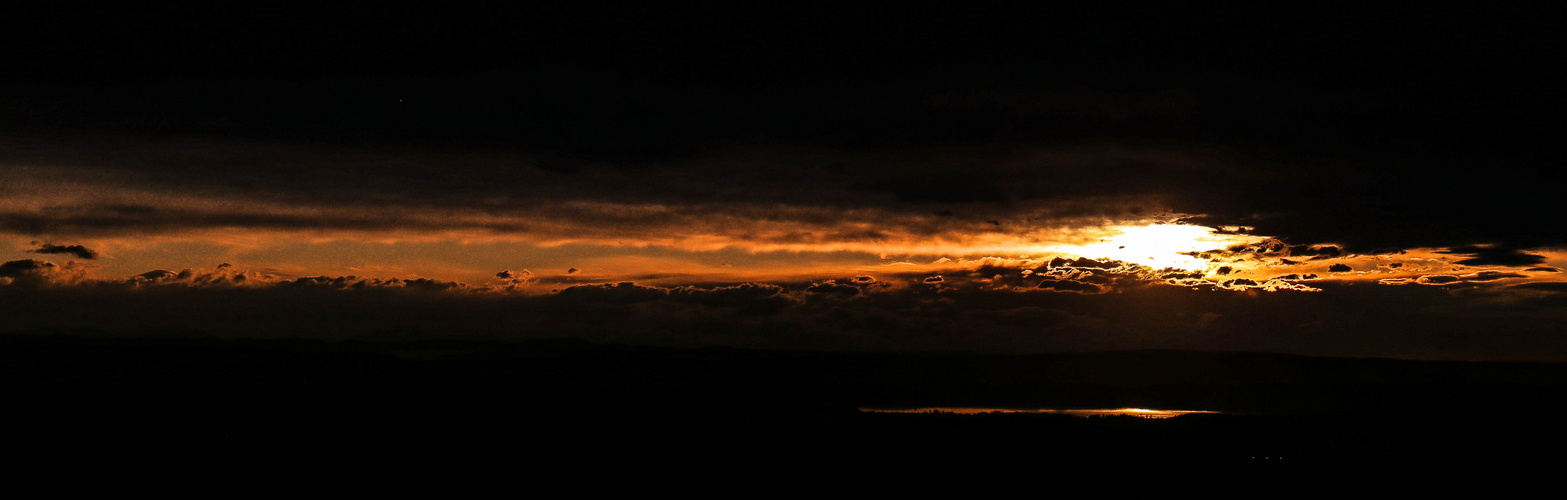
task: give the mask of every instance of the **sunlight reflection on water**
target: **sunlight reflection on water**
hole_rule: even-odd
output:
[[[963,408],[933,407],[928,408],[898,409],[860,408],[859,411],[877,413],[941,413],[964,414],[1003,413],[1047,414],[1060,414],[1084,417],[1101,416],[1131,416],[1154,419],[1160,419],[1189,414],[1202,414],[1220,413],[1213,411],[1185,410],[1163,410],[1136,408],[1102,409],[1072,409],[1066,410],[1042,409]]]

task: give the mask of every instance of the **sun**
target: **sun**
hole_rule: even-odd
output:
[[[1062,252],[1095,259],[1105,258],[1139,264],[1157,269],[1172,268],[1192,271],[1205,270],[1210,266],[1210,261],[1196,257],[1190,254],[1241,244],[1253,243],[1265,238],[1241,234],[1220,233],[1216,229],[1202,226],[1178,224],[1156,224],[1143,226],[1119,226],[1111,228],[1112,234],[1095,243],[1059,248]]]

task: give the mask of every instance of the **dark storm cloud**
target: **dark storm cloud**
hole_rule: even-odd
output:
[[[538,155],[515,151],[490,154],[373,150],[233,140],[209,140],[192,142],[86,138],[46,140],[30,148],[27,143],[0,145],[0,160],[44,167],[15,169],[0,178],[14,185],[53,183],[70,187],[99,186],[142,189],[158,196],[263,200],[318,210],[275,210],[261,214],[202,207],[153,205],[129,195],[115,201],[88,198],[50,207],[8,211],[0,219],[4,227],[25,232],[145,225],[154,230],[161,225],[373,228],[414,223],[407,219],[382,221],[372,217],[341,217],[341,208],[368,204],[416,207],[427,211],[472,210],[493,211],[534,210],[554,204],[611,201],[617,204],[718,205],[715,210],[769,211],[780,204],[847,208],[880,205],[882,209],[905,214],[932,213],[922,195],[907,195],[903,207],[896,192],[909,189],[962,190],[963,179],[979,176],[1003,177],[1008,155],[970,150],[944,152],[906,151],[878,155],[848,150],[831,151],[745,147],[652,164],[629,166],[608,162],[586,163],[569,174],[547,170]],[[963,220],[949,223],[996,221],[1027,214],[983,204],[1028,199],[1030,187],[1010,178],[1005,191],[953,202],[968,205]],[[1111,206],[1052,199],[1057,216],[1125,214],[1130,204]],[[853,186],[865,179],[875,183],[906,183],[905,187],[887,190],[887,196],[870,196]],[[610,210],[595,214],[579,212],[572,217],[622,219],[630,216],[659,217],[657,212]],[[829,169],[822,164],[848,161],[853,166]],[[110,142],[107,146],[83,147],[81,143]],[[125,161],[126,157],[145,159],[147,164]],[[86,150],[77,157],[59,152]]]
[[[1544,266],[1539,267],[1534,267],[1526,269],[1526,271],[1543,272],[1562,272],[1558,269],[1553,267]]]
[[[1339,273],[1352,271],[1352,268],[1350,266],[1340,263],[1336,263],[1329,266],[1328,269],[1329,272]]]
[[[287,213],[260,206],[253,210],[168,208],[142,205],[105,204],[68,207],[49,207],[40,211],[22,211],[0,212],[0,229],[25,234],[60,234],[119,235],[163,231],[238,227],[256,229],[310,230],[317,229],[372,230],[477,228],[499,231],[523,231],[525,227],[514,222],[483,222],[469,223],[458,220],[433,220],[414,213],[380,213],[324,212]]]
[[[98,258],[98,253],[82,245],[57,245],[46,243],[35,249],[27,251],[31,253],[48,254],[69,254],[85,260],[93,260]]]
[[[481,232],[537,242],[633,243],[680,246],[694,241],[710,250],[730,246],[760,249],[891,251],[929,253],[966,250],[978,242],[1011,246],[1028,245],[1041,236],[1049,239],[1059,228],[1101,225],[1125,216],[1132,199],[1050,199],[1009,204],[973,203],[963,217],[931,217],[928,207],[850,193],[842,186],[849,174],[799,175],[797,163],[753,164],[740,157],[626,170],[600,166],[572,176],[551,174],[539,179],[493,182],[480,166],[457,167],[439,183],[414,177],[387,184],[401,174],[393,170],[358,183],[350,175],[320,183],[280,186],[267,168],[227,170],[184,180],[112,165],[58,170],[31,167],[0,173],[0,180],[41,183],[38,190],[26,193],[27,203],[0,203],[0,230],[29,236],[138,237],[152,233],[167,238],[212,230],[338,233],[378,233],[388,238],[444,238]],[[890,175],[893,161],[884,159],[881,166],[866,168],[865,175]],[[365,158],[390,162],[396,159],[380,153],[363,153]],[[522,165],[506,167],[529,172],[534,168]],[[999,219],[1009,222],[1000,226],[984,222]],[[290,173],[280,178],[297,178],[306,174]]]
[[[900,201],[915,203],[951,203],[1004,201],[1006,197],[997,186],[998,180],[979,177],[972,173],[949,172],[951,173],[938,173],[922,177],[905,177],[851,185],[851,189],[893,194]]]
[[[1498,247],[1461,246],[1449,249],[1442,253],[1467,255],[1471,257],[1457,261],[1460,265],[1483,266],[1489,265],[1519,267],[1537,265],[1545,262],[1545,257],[1527,253],[1518,248]]]
[[[209,19],[130,9],[64,16],[7,30],[8,47],[52,47],[11,51],[0,124],[10,131],[99,130],[154,137],[213,136],[399,149],[388,162],[359,161],[352,155],[296,154],[265,147],[217,155],[214,148],[160,145],[158,156],[101,143],[72,148],[42,147],[7,156],[19,164],[86,164],[81,157],[113,156],[122,168],[164,177],[163,183],[248,189],[289,202],[398,201],[430,206],[483,205],[496,192],[556,196],[560,178],[597,177],[601,199],[672,199],[740,192],[771,201],[916,205],[921,214],[963,205],[1077,197],[1159,198],[1141,209],[1200,215],[1213,224],[1250,226],[1296,245],[1332,242],[1348,254],[1403,248],[1443,248],[1485,242],[1547,246],[1563,244],[1563,232],[1537,220],[1557,207],[1555,192],[1567,173],[1546,167],[1556,158],[1555,131],[1537,126],[1563,114],[1557,94],[1564,82],[1549,62],[1563,35],[1549,17],[1516,5],[1479,13],[1370,7],[1348,15],[1334,8],[1266,5],[1222,10],[1158,7],[1131,10],[1085,4],[1001,9],[842,8],[830,15],[736,6],[710,11],[573,7],[463,15],[375,13],[371,23],[355,8],[326,9],[302,24],[285,12],[219,11]],[[717,181],[640,182],[670,172],[669,163],[744,142],[776,149],[912,152],[917,144],[941,146],[907,156],[933,159],[909,168],[864,162],[866,157],[801,159],[773,184],[753,174],[770,169],[717,168]],[[420,160],[443,148],[505,158],[520,149],[532,160],[439,168]],[[276,26],[290,26],[290,44],[270,43]],[[1464,203],[1432,202],[1433,192],[1455,193]],[[979,220],[1012,221],[959,208]]]

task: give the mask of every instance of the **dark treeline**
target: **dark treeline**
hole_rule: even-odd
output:
[[[1015,356],[785,352],[597,345],[579,341],[483,342],[466,341],[358,342],[94,337],[33,332],[0,336],[0,362],[12,402],[7,433],[12,443],[100,440],[199,442],[234,450],[289,442],[362,446],[493,446],[608,454],[682,447],[752,455],[774,448],[812,447],[844,461],[856,456],[907,459],[932,453],[976,456],[1028,449],[1030,460],[1154,457],[1168,454],[1221,461],[1283,456],[1303,460],[1379,460],[1501,456],[1562,441],[1552,422],[1567,381],[1567,365],[1316,358],[1268,354],[1149,351]],[[1017,414],[883,414],[859,412],[858,407],[995,407],[1000,408],[1158,408],[1226,412],[1160,420]]]

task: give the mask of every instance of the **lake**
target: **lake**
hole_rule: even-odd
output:
[[[1213,411],[1187,410],[1166,410],[1135,408],[1103,409],[1020,409],[928,407],[926,408],[902,409],[860,408],[859,411],[877,413],[942,413],[965,414],[1002,413],[1048,414],[1060,414],[1084,417],[1101,416],[1131,416],[1154,419],[1160,419],[1195,413],[1220,413]]]

